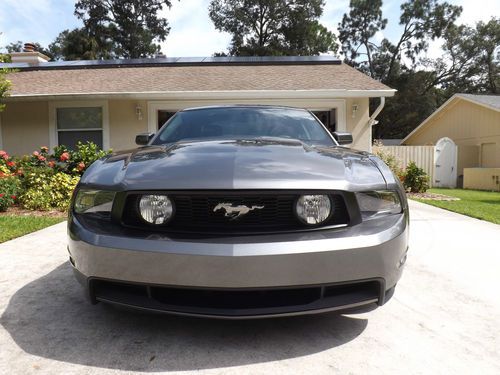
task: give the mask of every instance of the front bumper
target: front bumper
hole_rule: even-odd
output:
[[[408,215],[401,214],[345,228],[310,232],[196,239],[176,239],[157,233],[125,235],[120,232],[106,231],[72,217],[68,223],[70,260],[79,279],[93,302],[101,301],[150,310],[183,314],[234,318],[312,313],[342,309],[376,303],[382,305],[392,293],[400,277],[406,256],[408,240]]]

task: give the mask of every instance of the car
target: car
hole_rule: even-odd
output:
[[[402,274],[408,251],[409,215],[405,192],[400,182],[379,158],[369,153],[351,150],[343,145],[352,143],[351,133],[331,132],[308,110],[288,107],[231,105],[185,109],[178,112],[161,127],[157,134],[140,134],[135,138],[139,148],[111,154],[93,163],[82,177],[73,194],[68,223],[68,241],[69,261],[89,300],[150,311],[203,317],[237,319],[307,314],[373,307],[386,303],[391,297]]]

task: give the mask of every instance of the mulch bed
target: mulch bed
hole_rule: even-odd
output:
[[[55,210],[50,211],[46,211],[30,210],[24,209],[17,206],[13,206],[8,208],[7,212],[0,212],[0,216],[13,216],[11,215],[20,216],[24,216],[53,217],[66,218],[68,213]]]
[[[460,198],[454,197],[449,196],[441,194],[431,193],[425,192],[427,193],[407,193],[408,198],[419,199],[427,200],[448,201],[455,201],[460,200]]]

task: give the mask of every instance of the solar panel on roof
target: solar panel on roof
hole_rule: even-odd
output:
[[[31,65],[27,63],[14,63],[0,64],[0,68],[13,68],[23,70],[67,69],[88,68],[99,68],[129,66],[169,66],[190,65],[243,64],[322,64],[326,63],[333,64],[341,64],[340,60],[333,56],[324,55],[324,56],[248,56],[206,57],[166,57],[110,60],[86,60],[64,61],[57,61],[42,63],[38,65]]]

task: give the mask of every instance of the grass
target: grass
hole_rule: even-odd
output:
[[[446,189],[434,188],[429,190],[429,192],[460,198],[458,201],[444,201],[430,200],[414,199],[420,202],[428,204],[479,219],[485,220],[493,223],[500,224],[500,192],[490,192],[473,190],[455,189]]]
[[[59,217],[33,216],[2,215],[0,218],[0,243],[4,242],[17,237],[33,232],[58,223],[66,219],[65,218]]]

